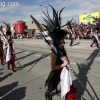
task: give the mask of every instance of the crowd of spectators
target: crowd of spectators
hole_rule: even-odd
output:
[[[72,29],[74,36],[75,39],[91,39],[91,36],[94,34],[96,34],[98,37],[100,41],[100,24],[98,23],[94,23],[90,24],[92,23],[85,24],[81,23],[82,24],[78,24],[72,23],[71,26],[72,24]],[[42,34],[37,33],[35,34],[31,34],[23,35],[25,34],[21,35],[18,36],[16,35],[12,38],[19,39],[25,39],[23,38],[32,39],[42,39],[44,38],[40,35]],[[64,38],[69,39],[70,39],[69,33],[68,35],[66,31],[66,37]]]
[[[94,34],[98,35],[99,40],[100,38],[100,24],[98,23],[94,23],[96,24],[92,23],[94,24],[89,23],[87,24],[80,23],[82,24],[74,24],[73,22],[72,27],[72,28],[74,35],[75,39],[91,39],[91,36]],[[69,38],[69,36],[67,33],[66,38]]]

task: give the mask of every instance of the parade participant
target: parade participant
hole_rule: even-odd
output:
[[[64,30],[66,30],[68,35],[69,35],[69,39],[72,40],[70,42],[70,46],[72,46],[74,42],[74,35],[68,27]]]
[[[96,33],[93,33],[92,38],[91,36],[92,42],[90,46],[92,47],[94,43],[96,43],[94,44],[98,47],[96,48],[99,48],[98,39],[98,37]]]
[[[3,41],[1,39],[1,33],[0,36],[0,53],[1,65],[4,65],[4,54],[3,45]]]
[[[51,55],[50,59],[51,57],[51,68],[53,72],[55,72],[54,76],[54,80],[52,80],[56,86],[57,84],[58,86],[59,81],[60,83],[62,79],[63,81],[63,77],[64,79],[66,82],[67,83],[63,83],[67,85],[61,85],[61,92],[63,92],[65,87],[66,89],[67,87],[67,92],[64,97],[63,95],[61,98],[61,100],[79,100],[76,96],[77,93],[75,88],[74,87],[72,83],[72,80],[70,74],[69,68],[66,66],[70,63],[69,62],[66,51],[64,47],[65,42],[63,37],[59,38],[61,39],[58,39],[59,43],[58,41],[59,48],[63,55],[63,60],[64,58],[63,63],[58,63],[60,62],[58,57],[52,52]],[[64,71],[64,67],[67,72],[67,73],[64,77],[63,75],[61,72],[62,72],[63,69]],[[62,35],[62,32],[61,33]],[[47,91],[48,93],[48,90]]]
[[[12,69],[13,72],[16,72],[15,59],[15,46],[14,42],[11,38],[11,34],[10,27],[9,25],[7,26],[6,37],[7,41],[4,41],[3,45],[3,49],[6,49],[6,58],[7,66],[9,70]],[[11,64],[11,67],[10,66]]]
[[[51,68],[52,70],[47,80],[46,79],[46,84],[48,84],[48,88],[45,95],[47,98],[50,91],[51,93],[51,90],[56,89],[56,93],[58,93],[57,89],[57,85],[58,85],[60,81],[61,85],[61,100],[79,100],[76,96],[77,93],[75,88],[74,87],[72,83],[72,80],[70,75],[70,71],[68,67],[66,66],[70,63],[68,58],[67,55],[66,51],[64,47],[65,42],[64,39],[64,35],[66,34],[64,30],[60,29],[56,30],[55,30],[51,32],[51,36],[53,40],[55,45],[58,47],[61,52],[63,56],[63,62],[64,63],[60,62],[59,57],[56,56],[55,53],[52,52],[50,57],[51,59]],[[63,77],[63,71],[66,70],[66,73]],[[66,94],[65,92],[66,90]],[[63,85],[64,84],[66,85]]]
[[[70,45],[71,47],[74,43],[75,35],[74,37],[75,33],[74,29],[71,24],[71,23],[67,26],[69,26],[70,38],[71,40]]]
[[[31,16],[31,17],[34,21],[35,23],[38,27],[40,31],[43,35],[44,36],[45,36],[44,38],[48,45],[52,50],[50,57],[51,59],[51,71],[46,81],[45,86],[48,86],[47,90],[45,94],[46,99],[49,99],[49,94],[54,90],[56,90],[56,93],[58,93],[57,86],[59,83],[60,81],[61,87],[61,100],[79,100],[76,96],[77,93],[72,83],[71,74],[70,76],[70,71],[69,67],[66,66],[70,63],[68,59],[66,51],[64,47],[65,42],[64,39],[66,32],[60,28],[62,27],[61,24],[60,16],[62,11],[65,8],[62,8],[59,14],[55,10],[51,5],[49,5],[53,10],[53,19],[51,19],[48,13],[48,12],[47,10],[47,15],[44,11],[43,13],[46,15],[47,19],[43,18],[46,23],[47,24],[43,24],[45,28],[48,32],[48,34],[45,32],[43,32],[43,29],[39,23],[35,18]],[[59,56],[61,53],[62,57],[61,58]],[[51,40],[52,37],[52,42]],[[53,45],[52,43],[53,41]],[[61,59],[62,58],[62,61]]]
[[[71,39],[70,45],[71,47],[74,43],[74,34],[72,34],[70,39]]]

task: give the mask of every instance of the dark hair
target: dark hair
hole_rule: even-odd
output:
[[[61,49],[59,48],[63,55],[63,56],[67,56],[67,54],[65,48],[63,46],[63,49]],[[64,40],[64,38],[62,38],[59,40],[59,44],[62,39]]]
[[[67,56],[67,52],[66,52],[65,48],[59,50],[62,52],[63,56]]]
[[[11,31],[7,31],[6,34],[7,35],[11,36]]]
[[[52,31],[51,36],[53,39],[54,45],[59,46],[60,41],[62,38],[63,40],[66,34],[67,33],[63,30],[55,30],[54,33]]]

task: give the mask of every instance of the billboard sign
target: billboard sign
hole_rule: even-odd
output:
[[[98,18],[100,17],[99,14],[99,12],[96,12],[88,14],[79,15],[79,19],[80,23],[84,23],[93,22],[93,20],[94,22],[93,17]]]

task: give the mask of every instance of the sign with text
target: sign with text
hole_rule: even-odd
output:
[[[93,13],[87,14],[79,15],[79,19],[80,23],[84,23],[93,22],[94,21],[93,17],[98,18],[100,17],[99,14],[99,12],[95,12]]]

